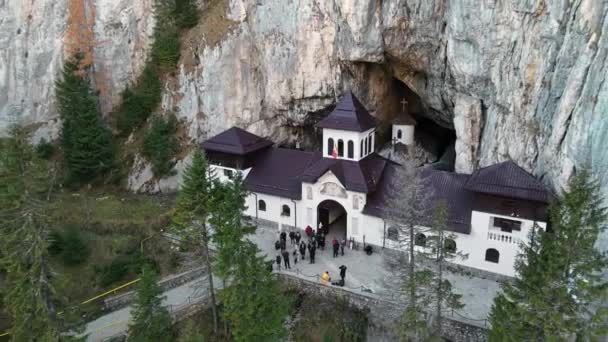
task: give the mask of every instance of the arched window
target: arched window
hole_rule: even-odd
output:
[[[397,131],[397,139],[402,139],[402,131],[403,130],[399,129]]]
[[[444,250],[449,253],[455,253],[456,251],[456,244],[455,240],[451,239],[446,239],[444,242]]]
[[[426,247],[426,236],[422,233],[417,233],[415,237],[415,245],[417,246]]]
[[[332,155],[334,147],[334,140],[331,138],[328,139],[327,151],[327,155],[330,156]]]
[[[364,154],[364,140],[361,140],[360,147],[360,158],[363,158]]]
[[[347,156],[348,158],[353,159],[354,157],[354,142],[351,140],[349,140],[347,146],[348,155]]]
[[[344,155],[344,143],[342,139],[339,139],[338,142],[338,156],[343,157]]]
[[[266,211],[266,204],[264,200],[259,200],[258,203],[258,209],[261,211]]]
[[[371,153],[372,153],[372,135],[371,135],[366,139],[368,139],[367,142],[368,146],[367,147],[368,154]]]
[[[491,249],[487,249],[485,255],[485,260],[489,262],[496,263],[500,262],[499,261],[499,253],[496,249],[490,248]]]
[[[397,228],[395,227],[389,227],[387,231],[387,237],[389,240],[398,241],[399,236],[399,232]]]
[[[285,216],[289,217],[290,215],[290,207],[287,205],[283,205],[282,207],[281,216]]]

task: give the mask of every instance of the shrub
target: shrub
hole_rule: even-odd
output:
[[[158,25],[154,36],[155,40],[152,49],[152,55],[155,63],[160,67],[166,69],[173,69],[179,60],[180,56],[180,44],[178,31],[176,26],[170,22],[163,25]]]
[[[172,174],[173,162],[173,158],[178,149],[178,143],[175,134],[177,126],[177,121],[174,115],[170,115],[166,120],[160,117],[155,117],[144,137],[143,148],[142,154],[146,159],[152,163],[152,168],[155,175],[159,177]]]
[[[49,142],[48,142],[43,138],[36,146],[35,150],[38,157],[42,159],[47,160],[53,155],[54,149],[53,145]]]
[[[104,287],[123,279],[129,272],[131,268],[134,263],[134,257],[126,255],[122,255],[115,257],[109,265],[105,266],[101,269],[101,276],[100,283]]]
[[[138,82],[134,89],[127,87],[122,94],[122,102],[116,114],[116,124],[118,129],[122,135],[128,135],[135,129],[139,128],[143,124],[158,105],[161,99],[161,85],[158,73],[154,65],[148,62],[142,73]]]
[[[67,266],[74,266],[82,263],[87,260],[90,254],[90,249],[87,243],[83,237],[78,226],[74,225],[68,225],[62,230],[57,230],[50,233],[50,244],[48,248],[50,254],[60,256],[63,262]]]
[[[177,26],[182,29],[194,27],[198,23],[199,15],[199,10],[194,0],[175,0],[175,9],[174,14]]]

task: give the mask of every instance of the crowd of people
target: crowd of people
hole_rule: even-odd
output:
[[[275,243],[275,248],[278,252],[275,260],[277,269],[280,270],[282,264],[285,270],[291,270],[291,259],[296,266],[299,261],[304,262],[308,253],[308,260],[310,264],[314,264],[317,250],[318,249],[324,250],[326,245],[326,237],[328,233],[327,229],[320,226],[316,232],[308,225],[304,231],[306,238],[304,240],[300,230],[288,232],[284,231],[280,232],[278,239]],[[333,236],[331,243],[333,250],[333,257],[336,258],[345,254],[344,250],[347,242],[345,238],[339,240]],[[341,280],[337,282],[332,283],[333,285],[344,286],[346,266],[342,265],[339,267]],[[325,271],[320,280],[325,284],[329,284],[331,280],[328,271]],[[288,250],[287,239],[289,236],[289,249],[293,248],[291,254]]]

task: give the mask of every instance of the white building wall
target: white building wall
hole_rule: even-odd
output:
[[[296,218],[298,221],[298,228],[302,228],[301,224],[303,213],[300,205],[298,205],[298,201],[293,201],[290,199],[271,195],[255,193],[250,193],[247,199],[247,207],[245,214],[253,218],[258,218],[279,223],[279,229],[288,229],[282,226],[296,226]],[[282,208],[284,204],[290,208],[290,215],[286,216],[282,215]],[[266,205],[266,210],[260,210],[258,203],[262,199]]]
[[[374,127],[364,132],[357,132],[329,129],[323,129],[323,148],[322,152],[324,157],[332,158],[331,151],[328,151],[328,144],[329,138],[332,138],[337,149],[338,140],[342,139],[344,143],[344,155],[338,159],[354,160],[357,161],[374,151]],[[361,147],[361,141],[369,137],[372,139],[372,148],[370,152],[362,154]],[[354,144],[354,153],[353,158],[348,158],[348,140],[352,140]]]
[[[397,143],[401,143],[408,146],[414,144],[414,130],[415,126],[411,125],[398,125],[396,124],[392,126],[392,140],[393,144]],[[398,131],[401,130],[402,134],[401,138],[398,138]]]
[[[455,233],[457,237],[456,241],[457,249],[469,255],[466,260],[454,260],[455,263],[474,268],[510,276],[515,276],[514,264],[515,258],[519,251],[519,242],[527,242],[529,234],[534,224],[534,221],[476,211],[473,211],[471,218],[471,234],[463,234]],[[522,222],[521,231],[503,232],[499,229],[492,226],[492,217],[505,218]],[[491,248],[496,249],[499,253],[499,263],[490,262],[485,260],[486,250]],[[546,223],[542,222],[536,222],[542,229],[546,229]]]
[[[209,168],[216,179],[223,183],[224,182],[229,181],[232,179],[228,176],[227,172],[231,172],[235,175],[238,171],[242,175],[243,179],[247,177],[248,173],[252,170],[249,168],[244,170],[240,170],[232,168],[216,165],[210,165]]]

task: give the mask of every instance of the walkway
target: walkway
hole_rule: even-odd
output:
[[[346,281],[344,289],[368,295],[395,302],[400,302],[397,289],[400,284],[394,273],[387,269],[382,251],[376,251],[368,257],[362,250],[346,250],[344,255],[333,259],[330,243],[325,250],[317,250],[315,264],[309,264],[308,255],[306,260],[295,265],[291,259],[292,269],[285,271],[282,266],[281,273],[317,282],[324,271],[328,271],[333,279],[339,279],[339,265],[347,265]],[[457,293],[462,294],[465,306],[455,318],[468,323],[480,326],[484,326],[486,318],[489,312],[495,295],[500,286],[494,281],[473,277],[448,273],[447,277],[452,283]],[[131,306],[109,313],[87,324],[85,334],[90,334],[86,341],[100,341],[127,331]],[[164,304],[168,306],[172,313],[188,307],[204,298],[207,281],[206,277],[201,277],[166,292]],[[278,236],[275,228],[259,226],[257,232],[250,239],[258,244],[263,253],[273,260],[278,253],[274,248],[274,243]],[[216,281],[216,288],[222,286]],[[293,250],[288,241],[289,250]]]
[[[83,335],[89,334],[86,341],[103,341],[108,338],[118,335],[127,331],[131,314],[130,313],[132,307],[129,306],[107,314],[87,324]],[[201,277],[170,290],[164,293],[166,297],[163,303],[172,314],[191,305],[197,303],[200,299],[204,298],[205,293],[201,292],[207,289],[208,279],[205,277]]]
[[[347,266],[345,288],[355,291],[366,289],[384,299],[394,301],[400,301],[398,290],[400,283],[394,272],[388,269],[383,251],[375,249],[373,254],[368,256],[361,250],[345,250],[345,256],[333,257],[332,249],[329,240],[324,251],[317,249],[315,264],[310,264],[308,259],[295,265],[290,257],[292,270],[284,271],[281,266],[281,272],[317,281],[324,271],[329,271],[331,277],[335,280],[339,279],[339,268],[341,264]],[[446,277],[453,284],[456,293],[462,294],[462,301],[466,306],[458,313],[469,321],[477,321],[479,325],[483,325],[490,311],[493,300],[500,286],[496,281],[447,272]],[[274,228],[259,226],[255,236],[251,238],[272,260],[278,253],[273,246],[278,236]],[[288,250],[293,251],[294,246],[290,246],[287,240]]]

